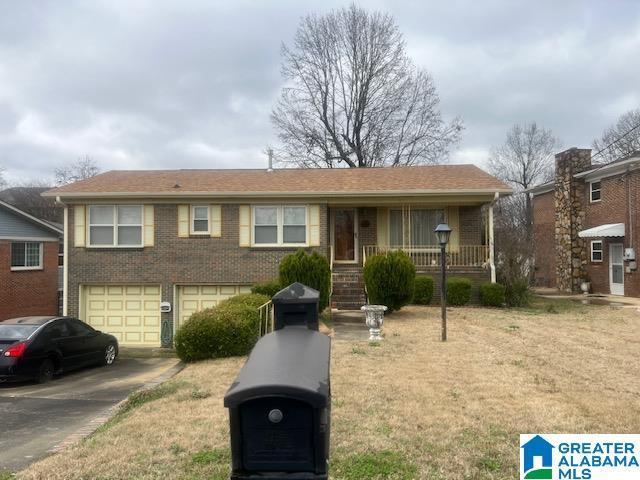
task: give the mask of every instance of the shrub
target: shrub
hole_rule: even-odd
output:
[[[505,302],[505,286],[501,284],[497,283],[485,283],[480,286],[479,291],[480,300],[481,304],[485,306],[496,307],[502,307]]]
[[[430,303],[432,299],[434,290],[434,279],[429,276],[416,276],[415,281],[414,293],[413,302],[415,304],[426,305]]]
[[[271,281],[264,282],[254,285],[251,289],[251,293],[258,294],[266,295],[270,298],[274,296],[276,293],[282,289],[282,286],[278,280],[273,280]]]
[[[218,305],[218,307],[228,305],[237,305],[250,306],[256,308],[256,309],[269,301],[271,299],[266,295],[255,293],[251,293],[249,294],[242,294],[231,297],[222,301]]]
[[[285,256],[280,263],[279,272],[279,280],[281,285],[285,287],[295,282],[299,282],[320,292],[319,306],[319,310],[322,311],[328,306],[331,281],[331,272],[329,262],[326,257],[320,255],[316,252],[308,254],[303,250],[299,250],[297,253]]]
[[[529,284],[527,280],[518,280],[505,284],[505,298],[506,304],[510,307],[521,307],[528,306],[531,301],[531,294]]]
[[[221,302],[217,307],[195,312],[178,330],[174,339],[176,353],[181,360],[188,362],[206,359],[245,355],[252,349],[259,337],[260,318],[257,310],[258,306],[268,301],[268,297],[255,294],[245,294],[236,296]]]
[[[461,306],[466,304],[470,301],[471,297],[472,282],[467,278],[450,277],[446,283],[447,289],[446,296],[447,304],[457,306]]]
[[[396,251],[383,255],[376,255],[367,259],[364,269],[364,279],[370,303],[386,305],[390,314],[393,310],[399,310],[411,301],[414,294],[415,278],[415,267],[409,256],[401,251]]]

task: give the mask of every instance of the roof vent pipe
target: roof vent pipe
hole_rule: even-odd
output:
[[[267,149],[268,161],[268,167],[267,171],[270,172],[274,171],[273,170],[273,149],[269,148]]]

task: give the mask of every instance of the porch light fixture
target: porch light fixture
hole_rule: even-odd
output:
[[[441,251],[441,284],[440,288],[441,302],[442,336],[442,341],[447,341],[446,306],[446,247],[449,241],[452,230],[447,224],[440,224],[435,228],[435,232]]]

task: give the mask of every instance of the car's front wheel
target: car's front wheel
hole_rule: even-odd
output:
[[[105,366],[109,366],[113,364],[114,363],[117,356],[117,349],[115,345],[113,344],[108,344],[104,351],[103,363]]]
[[[45,359],[40,365],[38,372],[38,377],[37,375],[36,381],[41,384],[49,382],[53,378],[54,370],[54,365],[52,359]]]

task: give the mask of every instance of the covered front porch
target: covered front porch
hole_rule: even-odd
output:
[[[358,308],[366,301],[361,269],[372,256],[399,250],[406,252],[415,264],[418,273],[436,277],[441,264],[441,249],[437,242],[434,230],[439,223],[447,222],[453,231],[446,249],[446,265],[451,274],[469,277],[476,283],[495,281],[495,271],[493,259],[493,205],[485,200],[463,203],[441,203],[427,202],[395,203],[357,206],[351,205],[329,205],[329,219],[330,259],[333,275],[333,298],[336,308]]]

